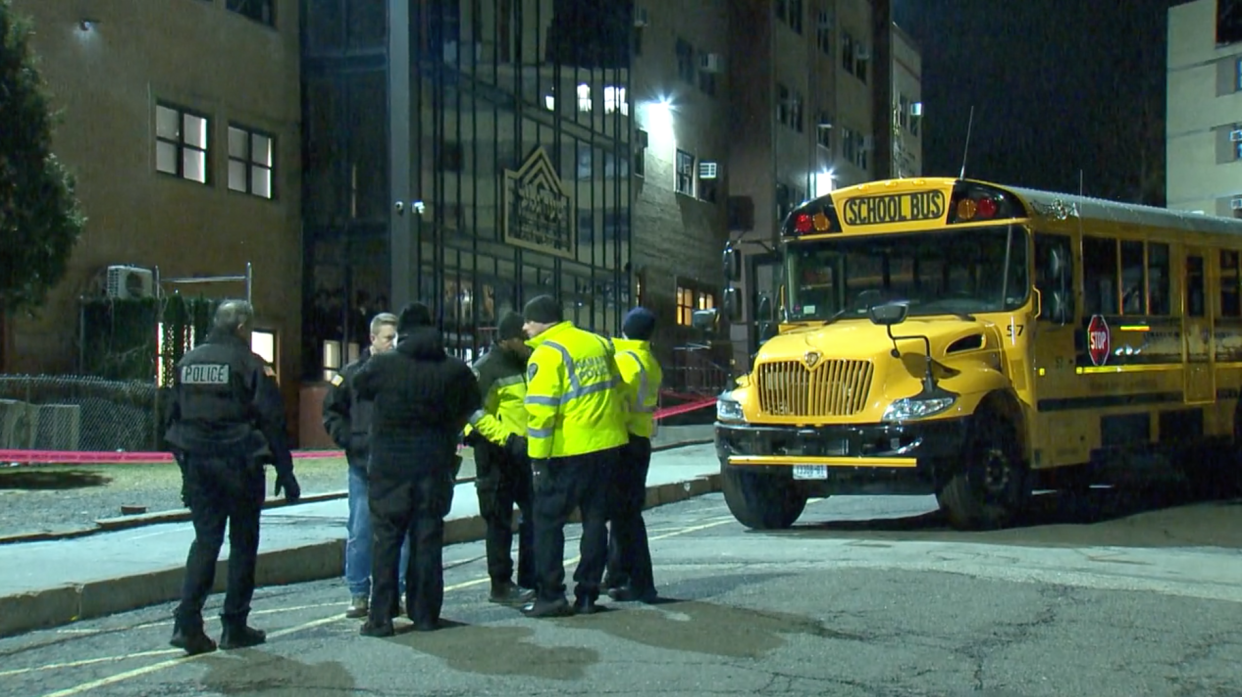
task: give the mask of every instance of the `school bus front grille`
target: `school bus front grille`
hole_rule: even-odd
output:
[[[849,416],[857,413],[865,407],[873,375],[873,365],[869,360],[826,360],[809,369],[803,363],[796,361],[780,361],[759,365],[757,384],[762,412],[776,416]]]

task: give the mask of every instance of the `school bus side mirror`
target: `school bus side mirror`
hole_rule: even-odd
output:
[[[714,309],[699,310],[692,312],[692,325],[695,329],[706,332],[711,332],[715,330],[718,317],[718,310]]]
[[[905,303],[888,303],[872,306],[869,310],[869,317],[872,323],[882,326],[892,326],[904,322],[908,314],[908,305]]]
[[[735,323],[739,322],[741,318],[740,295],[738,289],[734,287],[724,289],[722,303],[725,315],[731,323]]]
[[[741,261],[740,254],[737,249],[730,244],[722,251],[722,259],[723,273],[726,284],[740,279],[741,273]]]

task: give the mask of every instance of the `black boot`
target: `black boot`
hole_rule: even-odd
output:
[[[218,648],[216,642],[206,635],[201,624],[192,625],[176,621],[173,634],[169,642],[171,646],[184,650],[189,655],[194,655],[213,652]]]
[[[220,644],[221,649],[226,650],[246,648],[266,643],[266,632],[249,627],[243,619],[242,621],[224,621]]]
[[[523,605],[532,601],[534,597],[534,591],[525,591],[507,580],[501,581],[492,580],[489,598],[489,602],[508,605]]]

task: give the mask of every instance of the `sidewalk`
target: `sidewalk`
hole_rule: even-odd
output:
[[[193,539],[193,526],[183,519],[176,522],[152,522],[136,527],[56,540],[0,545],[0,636],[121,612],[178,598],[185,556]],[[347,503],[343,492],[334,498],[264,510],[257,578],[258,585],[280,585],[339,577],[343,574],[344,538]],[[647,508],[719,491],[719,467],[711,441],[711,426],[685,426],[663,428],[653,444],[654,453],[647,482]],[[446,519],[446,544],[481,540],[484,531],[473,483],[473,462],[467,459],[455,490],[452,508]],[[216,591],[222,591],[226,577],[227,541],[218,567]],[[183,515],[182,511],[156,515]]]

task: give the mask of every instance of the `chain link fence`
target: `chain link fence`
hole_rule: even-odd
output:
[[[0,375],[0,449],[99,452],[158,450],[163,442],[159,415],[164,397],[153,382],[110,380],[95,377],[73,376],[16,376]]]

